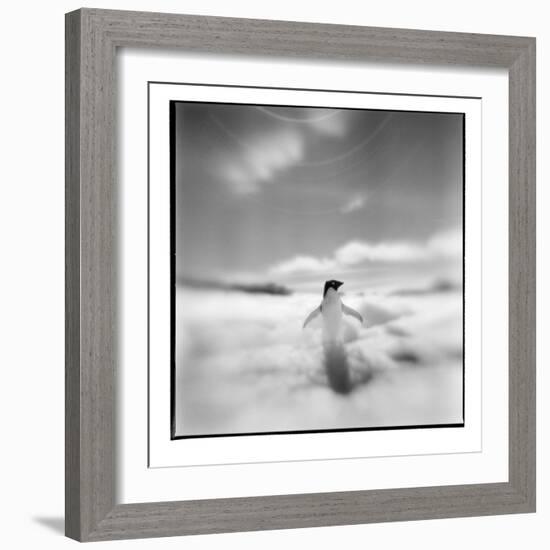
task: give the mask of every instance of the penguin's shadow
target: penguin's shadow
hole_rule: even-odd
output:
[[[324,346],[324,352],[323,361],[328,383],[331,388],[335,393],[342,394],[349,394],[353,388],[350,372],[350,367],[346,351],[343,345],[330,344]]]
[[[346,348],[342,345],[334,345],[330,346],[324,346],[319,367],[303,373],[305,379],[300,383],[291,385],[291,391],[299,391],[314,387],[319,388],[329,388],[336,393],[342,395],[349,395],[352,391],[370,383],[375,375],[373,369],[367,364],[360,368],[351,366]]]

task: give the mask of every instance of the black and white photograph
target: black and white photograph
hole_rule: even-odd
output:
[[[464,207],[465,113],[252,104],[192,102],[170,101],[171,224],[171,381],[172,438],[444,427],[464,427],[464,258]]]

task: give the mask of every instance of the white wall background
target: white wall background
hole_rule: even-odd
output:
[[[1,545],[6,548],[65,548],[77,543],[63,537],[64,445],[63,422],[64,226],[64,12],[81,7],[81,0],[61,0],[54,3],[34,1],[6,3],[2,10],[0,112],[1,149],[0,252],[0,326],[1,363],[0,403],[1,411],[0,469]],[[455,3],[427,0],[379,2],[281,0],[266,2],[247,0],[190,0],[155,2],[151,0],[95,0],[89,7],[158,11],[456,31],[537,36],[538,152],[539,349],[538,386],[538,510],[537,514],[238,534],[109,543],[110,547],[211,549],[216,548],[372,547],[417,549],[461,549],[489,544],[501,550],[521,547],[545,549],[550,533],[550,487],[547,467],[550,436],[548,428],[550,381],[543,369],[550,359],[547,334],[550,327],[547,280],[550,276],[547,241],[542,236],[550,231],[550,217],[543,218],[550,205],[548,187],[543,184],[548,178],[549,121],[550,31],[544,2],[527,0],[521,2],[465,0]]]

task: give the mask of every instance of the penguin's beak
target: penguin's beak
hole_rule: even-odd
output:
[[[339,281],[335,281],[335,285],[334,285],[336,288],[337,289],[345,283]]]

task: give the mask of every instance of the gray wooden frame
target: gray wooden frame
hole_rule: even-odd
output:
[[[535,508],[535,38],[424,31],[88,9],[82,9],[66,15],[66,535],[82,541],[305,527],[419,519],[532,512]],[[509,72],[509,451],[509,482],[502,483],[239,498],[133,504],[115,504],[114,493],[116,334],[116,267],[115,88],[115,57],[118,46],[153,48],[163,47],[206,52],[370,61],[450,64],[506,68]]]

